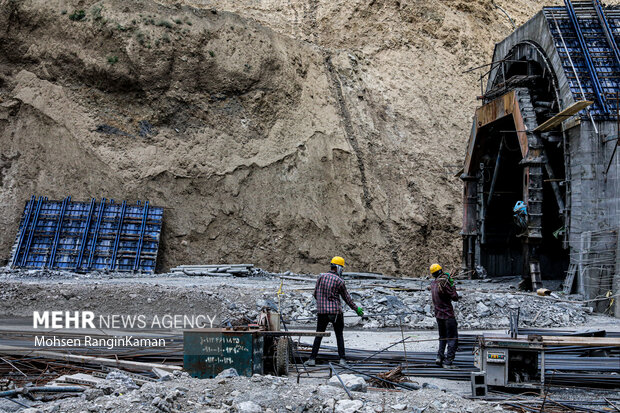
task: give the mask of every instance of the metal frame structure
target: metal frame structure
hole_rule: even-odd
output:
[[[570,88],[576,100],[593,100],[597,102],[589,112],[598,119],[608,119],[616,116],[615,103],[613,98],[620,85],[620,51],[617,44],[619,35],[614,34],[620,29],[620,10],[603,7],[599,0],[581,1],[565,0],[565,6],[545,7],[543,11],[549,25],[549,29],[555,41],[560,59],[565,71]],[[584,116],[589,114],[584,111]]]
[[[576,13],[573,5],[570,0],[565,0],[566,9],[575,32],[591,77],[594,90],[597,100],[605,114],[608,114],[609,112],[604,94],[597,72],[597,67],[594,65],[591,54]]]
[[[115,204],[113,199],[107,204],[105,197],[99,203],[93,198],[88,203],[74,202],[68,197],[61,201],[50,201],[42,196],[37,200],[34,196],[26,203],[9,265],[13,268],[41,269],[45,268],[83,272],[101,270],[154,272],[163,220],[163,208],[151,206],[148,202],[129,206],[126,200],[121,204]]]
[[[71,198],[69,195],[63,202],[55,233],[54,240],[51,253],[49,262],[47,267],[53,267],[56,255],[59,239],[60,241],[60,234],[62,229],[62,225],[68,202],[70,202]]]

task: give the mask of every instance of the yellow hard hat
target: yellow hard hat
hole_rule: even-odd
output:
[[[336,256],[332,258],[331,263],[332,264],[339,265],[343,267],[345,267],[345,259],[339,256]]]
[[[441,271],[442,269],[442,268],[439,264],[435,263],[430,266],[430,273],[433,274],[438,271]]]

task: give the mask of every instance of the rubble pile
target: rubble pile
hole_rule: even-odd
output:
[[[334,385],[325,378],[303,379],[299,385],[291,378],[257,375],[250,377],[219,377],[202,380],[190,378],[185,372],[177,372],[171,380],[145,383],[140,388],[128,377],[121,379],[118,374],[112,379],[107,379],[84,392],[80,396],[45,403],[22,399],[18,401],[33,407],[25,409],[7,400],[0,401],[0,412],[21,409],[21,413],[90,412],[149,412],[153,413],[170,412],[237,412],[241,413],[278,412],[330,412],[334,413],[377,412],[495,412],[504,410],[491,403],[463,399],[458,395],[430,387],[418,391],[388,392],[368,391],[365,383],[350,389],[354,400],[350,400],[341,385]],[[347,381],[364,382],[360,377],[347,377]]]
[[[27,279],[31,278],[46,279],[64,279],[68,278],[87,279],[110,279],[134,277],[143,277],[158,278],[164,276],[168,278],[182,278],[190,276],[204,276],[231,277],[258,277],[265,278],[274,277],[282,275],[290,275],[292,272],[278,273],[274,273],[255,267],[247,269],[247,272],[239,272],[201,273],[194,270],[178,271],[172,271],[164,274],[158,273],[127,272],[107,271],[100,270],[83,273],[79,273],[68,271],[45,269],[21,269],[5,267],[0,267],[0,279],[18,279],[23,278]]]
[[[564,302],[550,298],[518,293],[479,291],[460,291],[461,300],[454,304],[459,327],[466,329],[483,329],[506,328],[510,326],[510,314],[514,311],[520,311],[520,327],[560,327],[584,325],[593,309],[579,304]],[[435,328],[435,320],[431,300],[428,291],[401,291],[380,287],[351,291],[352,299],[364,308],[369,317],[360,318],[349,308],[345,313],[345,324],[370,329],[385,327],[403,327],[415,329]],[[301,324],[314,323],[314,299],[311,292],[290,292],[281,303],[282,313],[292,321]],[[258,305],[265,304],[262,300]]]
[[[121,273],[97,273],[81,274],[69,272],[0,269],[0,277],[3,287],[0,291],[0,314],[15,316],[31,316],[33,310],[38,310],[37,302],[44,300],[52,307],[57,306],[68,310],[91,309],[103,314],[113,313],[122,307],[127,314],[144,311],[151,308],[168,313],[183,313],[188,311],[218,315],[216,326],[254,322],[262,307],[270,307],[280,311],[288,325],[310,327],[316,322],[316,305],[312,295],[315,281],[312,276],[286,273],[277,274],[264,271],[262,276],[250,277],[189,276],[172,273],[152,275]],[[509,327],[511,312],[520,311],[520,327],[554,328],[585,325],[592,319],[592,308],[579,302],[582,297],[560,295],[561,299],[516,291],[517,278],[509,283],[503,282],[500,290],[497,283],[471,280],[459,280],[456,287],[462,299],[454,305],[460,329],[501,329]],[[430,294],[427,288],[431,280],[417,279],[362,280],[350,278],[347,282],[347,287],[354,301],[363,307],[366,316],[362,319],[345,305],[345,322],[348,327],[371,329],[387,327],[413,329],[435,329],[435,321]],[[127,287],[128,294],[116,296],[114,304],[105,299],[106,294],[115,294],[120,283]]]

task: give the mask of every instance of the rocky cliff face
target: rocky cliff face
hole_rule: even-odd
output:
[[[458,266],[460,238],[461,184],[453,175],[458,171],[480,87],[477,74],[462,71],[489,61],[493,44],[511,32],[510,22],[490,1],[407,1],[186,1],[182,4],[169,2],[104,0],[90,1],[0,0],[0,226],[0,255],[8,258],[25,200],[35,193],[58,199],[70,194],[75,201],[94,198],[145,199],[166,208],[159,268],[186,263],[247,262],[272,270],[320,271],[333,254],[345,255],[352,269],[412,275],[425,271],[430,260]],[[541,7],[533,0],[499,2],[517,22],[523,22]]]

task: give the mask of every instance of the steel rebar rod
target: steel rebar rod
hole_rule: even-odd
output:
[[[348,366],[344,366],[340,365],[341,368],[352,371],[359,374],[365,375],[379,381],[381,381],[394,386],[396,387],[400,387],[407,390],[419,390],[420,386],[412,384],[410,385],[406,385],[402,383],[393,382],[379,377],[352,368]]]
[[[333,364],[330,361],[329,366],[331,370],[337,378],[342,385],[350,400],[353,400],[353,398],[349,390],[345,384],[342,379],[339,375],[334,368]]]

